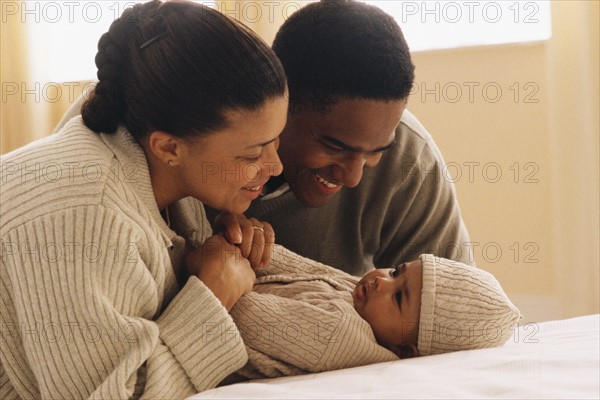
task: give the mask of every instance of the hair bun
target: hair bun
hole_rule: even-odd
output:
[[[98,83],[95,88],[91,93],[89,99],[83,105],[81,111],[82,118],[87,127],[95,132],[114,133],[120,122],[122,111],[120,102],[116,102],[114,97],[109,93],[116,88],[106,88],[104,84]]]

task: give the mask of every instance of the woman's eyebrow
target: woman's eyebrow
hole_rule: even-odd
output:
[[[251,148],[260,147],[264,147],[274,142],[280,136],[277,136],[277,137],[266,142],[262,143],[254,144],[248,146],[243,150],[253,149]]]

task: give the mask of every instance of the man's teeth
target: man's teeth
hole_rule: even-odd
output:
[[[317,174],[315,174],[317,178],[318,181],[325,186],[332,189],[335,188],[337,188],[339,185],[334,184],[326,180],[319,175]]]

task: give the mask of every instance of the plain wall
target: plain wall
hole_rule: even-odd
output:
[[[548,43],[534,43],[523,45],[495,46],[446,51],[415,53],[416,83],[408,105],[434,137],[445,158],[447,172],[443,177],[455,182],[462,212],[472,240],[477,265],[493,273],[501,282],[511,297],[526,295],[525,301],[551,300],[555,291],[552,233],[549,228],[551,211],[550,155],[548,135],[548,86],[546,80],[545,54]],[[543,315],[535,310],[522,310],[527,319],[535,320],[559,317],[558,310],[546,310]],[[516,304],[522,308],[529,308],[528,304]]]

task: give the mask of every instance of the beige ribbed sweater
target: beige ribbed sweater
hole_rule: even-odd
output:
[[[276,246],[271,263],[266,270],[257,270],[257,281],[252,292],[243,296],[231,310],[231,314],[241,334],[248,351],[249,362],[232,380],[286,376],[325,371],[396,360],[396,355],[378,344],[368,323],[360,317],[353,307],[351,293],[359,279],[339,270],[302,257],[280,246]]]
[[[222,379],[245,364],[247,354],[242,342],[235,340],[237,329],[226,310],[208,288],[195,276],[183,281],[181,290],[177,282],[186,245],[195,246],[203,242],[210,232],[201,203],[189,198],[179,201],[174,208],[173,227],[182,237],[165,225],[155,202],[146,161],[142,149],[123,128],[113,135],[98,135],[88,130],[77,116],[58,133],[1,157],[0,222],[1,255],[0,260],[0,399],[31,398],[86,398],[105,399],[143,396],[147,398],[182,398],[217,385]]]

